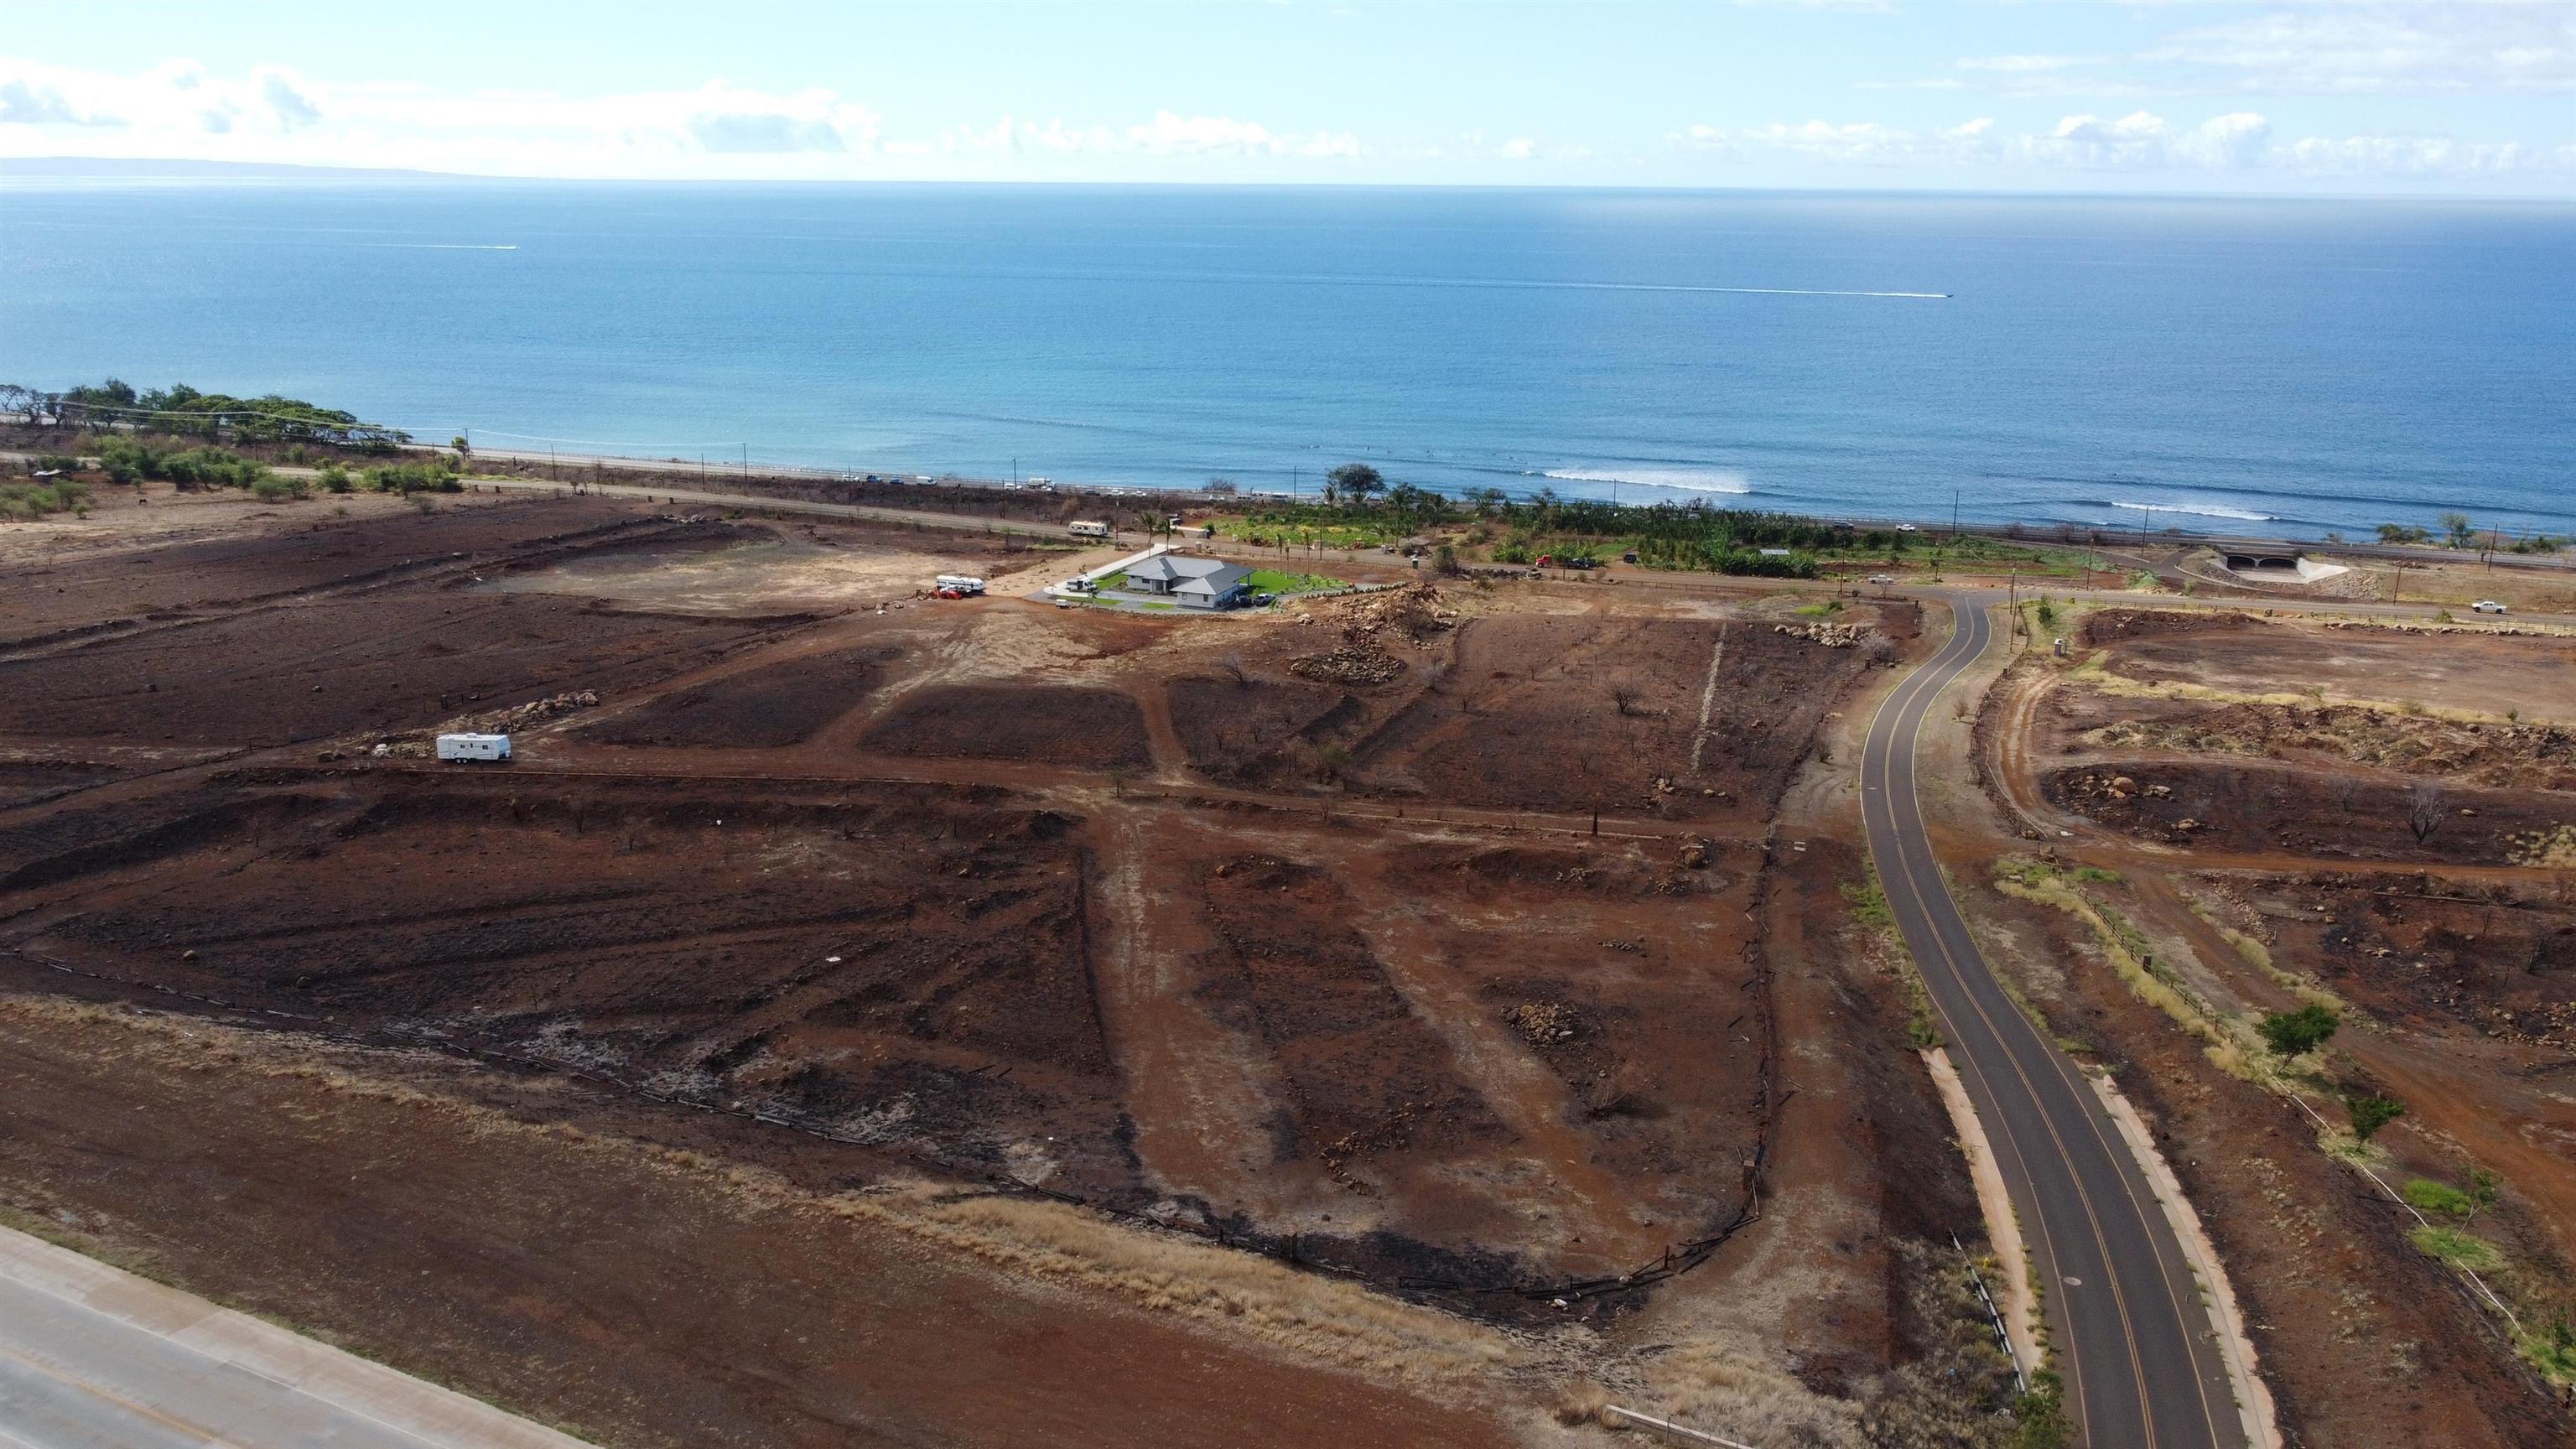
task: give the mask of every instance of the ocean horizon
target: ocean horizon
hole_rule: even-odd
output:
[[[1496,489],[1859,516],[2321,536],[2466,512],[2481,530],[2576,533],[2567,467],[2576,425],[2576,204],[1876,193],[965,185],[11,178],[0,183],[0,380],[56,388],[102,379],[298,396],[439,441],[463,432],[483,447],[1121,486],[1306,491],[1345,460],[1454,495]]]

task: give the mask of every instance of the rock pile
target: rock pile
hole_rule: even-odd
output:
[[[483,727],[487,733],[508,733],[558,715],[599,706],[601,700],[595,689],[565,692],[516,706],[486,720]]]
[[[1519,1004],[1506,1012],[1506,1020],[1533,1045],[1546,1045],[1574,1040],[1580,1031],[1580,1018],[1573,1009],[1560,1003],[1539,1002]]]
[[[1346,646],[1326,652],[1295,657],[1287,664],[1290,672],[1309,679],[1346,685],[1373,685],[1386,683],[1401,674],[1407,667],[1404,661],[1382,649],[1364,646]]]
[[[1872,626],[1864,623],[1842,623],[1827,621],[1817,621],[1801,625],[1775,624],[1775,633],[1809,640],[1829,648],[1843,648],[1852,647],[1871,637],[1875,632]]]

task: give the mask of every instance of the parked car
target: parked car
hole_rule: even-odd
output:
[[[1908,523],[1901,523],[1896,526],[1896,531],[1900,532],[1909,533],[1919,531],[1916,524]]]
[[[2473,610],[2480,613],[2501,614],[2508,612],[2508,605],[2502,602],[2489,599],[2476,601],[2470,606]]]
[[[1869,576],[1867,582],[1873,585],[1885,586],[1894,584],[1896,580],[1892,575],[1881,573]]]

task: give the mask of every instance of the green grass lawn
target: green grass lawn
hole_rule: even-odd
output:
[[[1248,583],[1253,591],[1284,595],[1288,594],[1345,587],[1347,581],[1328,576],[1308,573],[1292,573],[1278,570],[1258,569],[1249,576]]]
[[[1127,574],[1122,571],[1095,579],[1095,586],[1101,590],[1114,590],[1126,588]]]

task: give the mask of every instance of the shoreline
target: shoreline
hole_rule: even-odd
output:
[[[1267,507],[1325,507],[1319,493],[1237,487],[1230,495],[1206,489],[1071,483],[1033,475],[1019,483],[949,471],[931,474],[748,461],[725,462],[621,453],[474,447],[472,460],[504,462],[569,487],[581,481],[578,474],[616,473],[666,479],[688,488],[736,493],[748,499],[771,497],[757,485],[895,487],[927,497],[991,497],[996,501],[1098,502],[1105,505],[1191,506],[1249,513]],[[2453,562],[2477,557],[2507,568],[2576,569],[2576,549],[2516,554],[2510,547],[2455,549],[2435,544],[2401,544],[2163,525],[2148,529],[2047,520],[1951,522],[1926,516],[1833,514],[1766,505],[1752,494],[1710,492],[1693,498],[1638,500],[1559,492],[1563,503],[1631,510],[1694,508],[1796,519],[1865,531],[1910,531],[1928,540],[1965,536],[2020,544],[2107,548],[2214,548],[2256,551],[2323,551],[2390,562]],[[38,429],[24,423],[0,423],[0,457],[26,456],[75,446],[94,434],[69,429]],[[398,447],[414,457],[455,457],[452,447],[414,440]],[[1426,488],[1453,503],[1471,503],[1478,493]],[[1516,503],[1527,503],[1541,490],[1495,490]],[[352,455],[351,461],[363,467],[364,450],[308,443]],[[246,451],[283,452],[282,445],[259,444]],[[1555,479],[1579,486],[1603,486],[1591,479]]]

